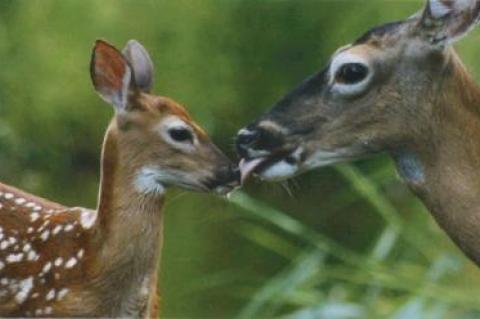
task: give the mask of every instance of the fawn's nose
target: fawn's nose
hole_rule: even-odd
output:
[[[284,144],[284,137],[280,132],[259,126],[242,129],[239,131],[236,140],[236,149],[241,158],[248,158],[267,155]]]
[[[240,170],[237,165],[229,164],[218,169],[215,175],[215,178],[210,181],[209,187],[219,193],[227,193],[240,185],[241,177]]]
[[[237,165],[231,164],[219,170],[217,174],[217,179],[219,180],[220,184],[222,184],[230,186],[236,186],[239,184],[240,178],[240,171]]]

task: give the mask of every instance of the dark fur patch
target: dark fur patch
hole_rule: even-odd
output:
[[[404,21],[398,21],[396,22],[388,23],[380,26],[374,27],[364,34],[354,42],[354,45],[358,45],[364,43],[365,43],[374,37],[381,37],[389,33],[394,32],[401,26],[406,22]]]

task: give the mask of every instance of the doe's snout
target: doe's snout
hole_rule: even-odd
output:
[[[279,148],[285,143],[285,138],[281,131],[271,126],[265,126],[258,125],[254,126],[250,126],[247,128],[241,129],[238,134],[236,140],[236,149],[241,158],[248,158],[260,156],[265,156]]]

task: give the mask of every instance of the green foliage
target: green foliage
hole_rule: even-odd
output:
[[[0,6],[0,172],[2,181],[71,206],[95,206],[98,178],[99,152],[103,134],[113,111],[96,96],[91,86],[88,71],[91,46],[96,38],[105,38],[120,47],[132,37],[143,43],[151,52],[156,68],[155,93],[169,96],[185,104],[200,124],[204,126],[218,144],[233,157],[232,138],[238,129],[265,110],[301,80],[327,63],[329,55],[338,47],[353,40],[374,25],[407,17],[422,6],[422,1],[350,1],[172,0],[2,0]],[[475,318],[480,316],[479,286],[480,278],[477,270],[450,242],[421,205],[397,179],[390,161],[382,157],[352,164],[318,170],[290,182],[288,192],[280,185],[253,183],[227,201],[209,195],[174,192],[170,195],[166,209],[165,247],[162,262],[161,282],[163,312],[166,317],[268,318]],[[475,42],[476,32],[460,44],[461,55],[474,72],[480,48]]]

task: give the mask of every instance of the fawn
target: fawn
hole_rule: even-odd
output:
[[[102,148],[101,179],[97,210],[69,208],[23,192],[12,187],[0,184],[0,316],[155,317],[157,309],[157,268],[162,242],[162,208],[166,188],[174,186],[195,191],[214,191],[225,195],[240,183],[238,170],[230,161],[210,140],[204,131],[194,122],[181,105],[168,98],[149,94],[153,80],[153,66],[147,51],[137,42],[131,39],[122,53],[108,43],[98,40],[94,46],[91,63],[91,75],[94,86],[99,95],[114,107],[115,115],[107,130]]]
[[[243,159],[241,163],[243,179],[254,173],[267,180],[285,179],[314,168],[383,152],[392,155],[400,175],[425,204],[439,224],[468,257],[480,266],[480,154],[480,90],[453,49],[452,44],[464,36],[478,23],[480,14],[480,0],[428,0],[424,10],[404,21],[387,24],[370,30],[351,44],[337,50],[325,69],[308,78],[259,119],[240,131],[237,137],[237,149]]]

